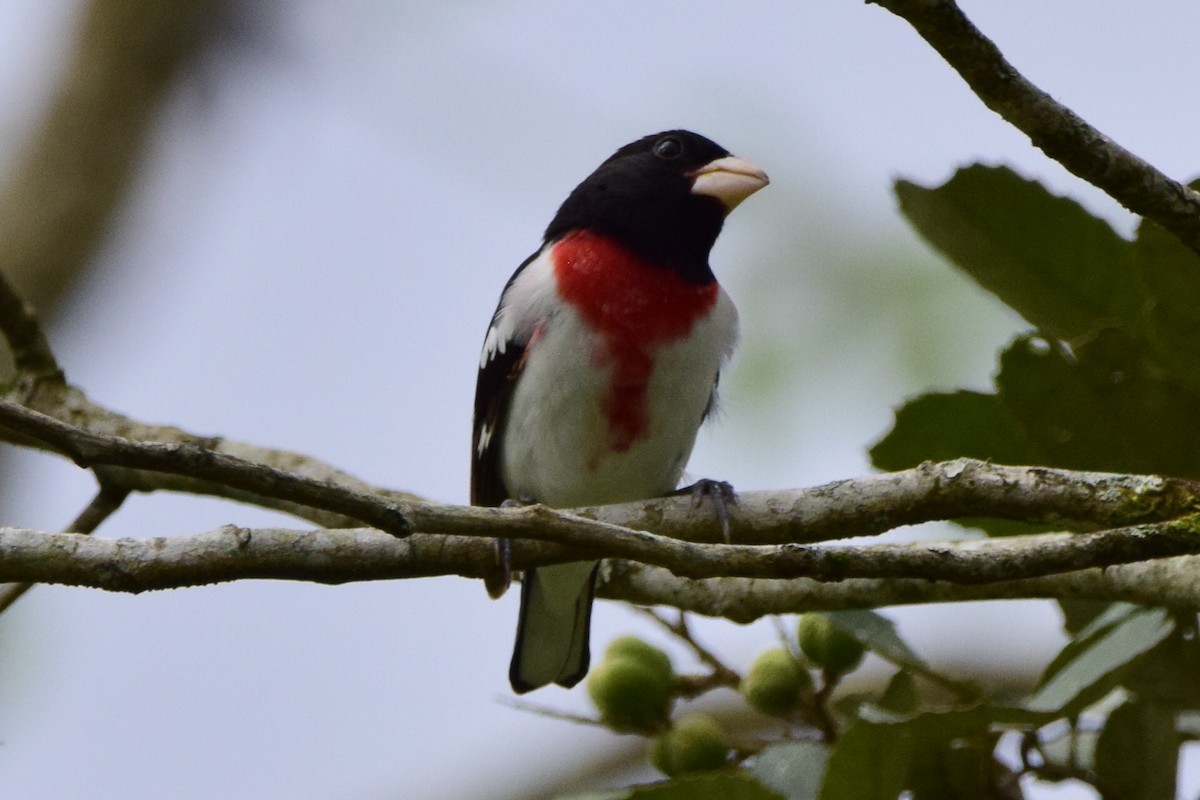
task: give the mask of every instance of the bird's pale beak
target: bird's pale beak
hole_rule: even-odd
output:
[[[769,183],[767,175],[753,163],[735,156],[726,156],[710,162],[692,173],[694,180],[691,193],[716,197],[725,205],[727,211],[731,211],[746,198]]]

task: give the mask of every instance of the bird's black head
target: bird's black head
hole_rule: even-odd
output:
[[[766,175],[750,163],[733,156],[721,146],[704,137],[686,130],[673,130],[647,136],[619,149],[572,191],[545,232],[546,242],[558,239],[572,231],[582,229],[610,237],[652,263],[676,270],[690,281],[705,282],[713,278],[707,259],[727,214],[737,203],[767,183]]]

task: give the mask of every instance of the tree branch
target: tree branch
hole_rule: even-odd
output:
[[[32,309],[15,291],[4,274],[0,272],[0,331],[11,349],[16,369],[21,376],[63,381],[63,374]]]
[[[164,459],[186,460],[187,454],[197,450],[308,479],[318,484],[327,483],[377,497],[378,502],[414,500],[416,496],[372,485],[321,461],[300,454],[233,441],[223,437],[197,435],[172,426],[141,423],[93,403],[82,392],[64,383],[21,381],[0,397],[0,403],[37,412],[60,422],[71,420],[69,427],[100,437],[151,446],[141,455],[166,445],[180,445],[180,452]],[[183,473],[166,471],[166,461],[156,465],[160,471],[97,462],[91,469],[104,484],[133,491],[171,491],[214,496],[280,511],[325,527],[352,527],[365,522],[335,511],[253,491]],[[29,425],[30,434],[0,425],[0,441],[61,453],[51,443],[56,435],[50,422],[40,427],[38,418],[12,410],[13,426]],[[98,440],[84,436],[84,446]],[[46,432],[39,436],[34,433],[44,426]]]
[[[746,624],[763,616],[819,610],[835,610],[919,604],[1008,599],[1065,599],[1119,601],[1200,611],[1200,582],[1195,581],[1200,557],[1186,556],[1033,578],[972,585],[914,579],[850,579],[832,584],[804,578],[788,581],[779,581],[745,578],[721,578],[694,580],[677,577],[665,569],[618,561],[610,562],[598,596],[644,605],[658,604]]]
[[[1003,56],[997,47],[970,22],[953,0],[868,0],[905,19],[959,74],[979,98],[991,109],[1031,138],[1032,143],[1077,176],[1097,186],[1133,212],[1157,222],[1191,248],[1200,253],[1200,194],[1167,176],[1109,138],[1025,78]]]
[[[417,529],[422,532],[546,539],[591,547],[595,534],[627,538],[629,551],[615,554],[634,558],[640,530],[660,533],[652,546],[676,546],[657,539],[720,542],[721,532],[715,516],[686,497],[655,499],[611,507],[556,511],[537,506],[504,510],[445,506],[370,487],[332,468],[294,454],[272,453],[273,460],[314,465],[317,477],[247,460],[202,445],[199,436],[172,442],[147,442],[94,432],[12,402],[0,401],[0,427],[69,457],[82,466],[138,470],[135,482],[122,482],[127,473],[102,472],[109,485],[141,490],[178,488],[180,480],[190,481],[190,491],[227,495],[232,488],[240,498],[278,508],[280,503],[335,514],[340,528],[348,518],[400,536]],[[787,492],[750,492],[742,494],[731,521],[734,540],[741,545],[803,543],[879,533],[901,525],[972,515],[1057,524],[1078,529],[1106,528],[1176,518],[1200,507],[1200,483],[1176,479],[1038,468],[1005,467],[967,459]],[[1158,536],[1153,547],[1179,547]]]
[[[480,526],[474,537],[417,533],[402,539],[371,529],[301,530],[225,528],[187,537],[115,540],[10,528],[0,529],[0,580],[67,584],[131,592],[254,578],[316,581],[324,583],[453,575],[482,578],[493,566],[491,548],[481,537],[493,536],[505,516],[519,516],[525,509],[502,509]],[[1200,553],[1195,516],[1174,521],[1087,534],[1044,534],[996,540],[854,546],[757,546],[690,543],[598,523],[552,531],[539,525],[536,532],[543,542],[518,542],[513,554],[515,567],[607,556],[614,556],[668,569],[675,575],[693,578],[770,578],[787,585],[800,578],[834,581],[887,577],[902,583],[993,584],[1171,555]],[[661,598],[643,598],[642,603],[663,603]]]
[[[0,404],[0,426],[10,439],[37,444],[91,465],[104,482],[123,490],[181,490],[232,497],[346,527],[351,518],[419,533],[405,540],[369,531],[248,532],[235,529],[183,539],[116,542],[16,531],[0,545],[0,579],[59,582],[130,591],[248,578],[310,579],[325,582],[455,574],[479,578],[493,567],[491,550],[478,536],[513,537],[516,566],[602,556],[630,558],[704,580],[684,580],[648,567],[632,574],[625,561],[612,562],[616,579],[606,593],[643,603],[675,603],[700,612],[747,618],[783,607],[795,609],[828,603],[864,605],[1079,591],[1074,583],[1018,584],[1028,588],[1004,590],[1012,578],[1196,551],[1189,519],[1158,527],[1144,523],[1176,519],[1197,509],[1200,485],[1168,478],[1001,466],[965,459],[792,491],[743,493],[732,520],[735,545],[703,547],[673,538],[715,542],[721,535],[715,516],[686,497],[664,498],[601,508],[556,511],[540,507],[501,509],[443,507],[371,486],[314,459],[137,423],[93,404],[65,383],[58,391],[36,390],[30,398],[81,426],[5,401]],[[897,526],[964,515],[1002,517],[1087,529],[1118,528],[1087,536],[897,547],[801,548],[799,543],[874,534]],[[761,577],[815,576],[844,582],[812,592],[809,580],[750,580]],[[948,582],[990,581],[986,590],[944,589]],[[1129,587],[1091,586],[1082,593],[1128,595]],[[647,574],[665,581],[660,591],[642,585]],[[168,441],[137,441],[117,433],[166,437]],[[1186,590],[1171,589],[1178,603],[1194,602]],[[267,464],[234,455],[236,451],[263,458]]]
[[[110,499],[135,491],[172,490],[217,495],[284,510],[334,529],[367,522],[380,530],[256,531],[234,528],[177,539],[110,540],[0,528],[0,579],[21,582],[56,582],[130,592],[250,578],[273,578],[327,582],[449,575],[483,577],[494,569],[492,549],[481,537],[513,538],[515,567],[586,558],[611,558],[612,579],[606,594],[645,603],[668,603],[740,619],[759,615],[783,600],[792,610],[813,606],[812,579],[837,582],[842,599],[822,601],[866,605],[936,599],[934,587],[987,585],[977,597],[1037,576],[1200,552],[1192,515],[1200,505],[1200,484],[1176,479],[994,465],[967,459],[792,491],[743,493],[731,522],[735,545],[712,544],[723,537],[716,516],[687,497],[665,498],[598,508],[554,510],[539,506],[509,509],[443,506],[372,486],[315,459],[187,433],[176,428],[144,425],[92,403],[57,373],[17,380],[0,400],[0,438],[62,454],[95,472]],[[1048,535],[994,541],[814,548],[812,542],[875,534],[898,526],[959,516],[991,516],[1101,531],[1080,536]],[[36,321],[0,282],[0,333],[24,346],[30,366],[54,364]],[[115,509],[102,492],[96,513],[85,512],[75,527],[92,527]],[[661,592],[646,588],[645,576],[663,580]]]
[[[319,508],[370,524],[395,535],[407,535],[411,527],[398,504],[384,497],[368,496],[359,490],[288,472],[209,449],[196,442],[142,442],[94,433],[11,402],[0,402],[0,426],[35,440],[54,451],[67,456],[80,466],[89,468],[99,465],[151,470],[195,478],[236,488],[270,499],[287,499],[302,505]]]
[[[100,525],[120,507],[129,494],[127,490],[102,485],[93,499],[67,528],[67,532],[85,535],[93,533]],[[22,596],[32,588],[33,582],[17,582],[0,585],[0,613],[6,610]]]

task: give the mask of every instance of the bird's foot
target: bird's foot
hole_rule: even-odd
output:
[[[493,539],[492,547],[495,567],[494,571],[487,574],[483,578],[486,590],[492,599],[497,599],[506,593],[512,582],[512,540],[505,538]],[[533,500],[526,500],[506,499],[501,503],[500,508],[512,508],[532,504]]]
[[[512,583],[512,576],[511,559],[512,543],[510,539],[504,538],[499,538],[492,541],[492,548],[494,560],[494,569],[483,576],[483,580],[489,596],[493,599],[497,599],[504,595]]]
[[[677,490],[670,494],[675,495],[690,494],[693,498],[695,506],[699,506],[706,497],[710,501],[716,514],[723,541],[727,544],[731,543],[730,526],[730,508],[737,505],[737,495],[732,485],[728,482],[709,479],[701,479],[690,485]]]

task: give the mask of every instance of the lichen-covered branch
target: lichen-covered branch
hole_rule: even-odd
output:
[[[1200,253],[1200,195],[1181,183],[1172,179],[1109,138],[1025,78],[1004,57],[996,45],[973,25],[953,0],[867,0],[905,19],[959,74],[986,105],[1031,138],[1032,143],[1077,176],[1097,186],[1133,212],[1157,222],[1191,248]]]
[[[229,484],[180,471],[167,471],[167,462],[174,459],[178,467],[194,453],[200,461],[212,457],[219,462],[226,458],[250,465],[250,472],[263,472],[259,479],[266,482],[271,470],[320,484],[337,485],[352,495],[371,495],[382,509],[389,503],[416,499],[413,495],[375,486],[319,460],[296,453],[257,446],[220,437],[195,434],[173,426],[141,423],[90,401],[82,392],[62,381],[19,381],[0,397],[0,402],[9,412],[11,427],[0,426],[0,441],[70,455],[55,447],[54,420],[86,435],[80,437],[81,457],[88,457],[88,442],[107,441],[134,443],[143,455],[174,450],[149,470],[117,464],[119,457],[97,460],[91,467],[102,483],[136,492],[171,491],[220,497],[284,512],[325,527],[351,527],[366,522],[322,505],[308,505],[294,499],[252,491],[247,486],[254,478]]]
[[[189,477],[233,487],[265,498],[290,500],[299,504],[323,509],[365,522],[395,535],[405,535],[411,529],[402,509],[386,497],[367,495],[360,490],[289,472],[212,450],[197,442],[144,442],[95,433],[14,403],[0,402],[0,426],[39,442],[56,452],[68,457],[81,467],[107,466],[148,470]]]
[[[479,577],[489,564],[490,548],[478,540],[494,532],[482,523],[475,536],[419,533],[401,540],[367,528],[305,531],[227,527],[208,533],[184,537],[116,540],[7,528],[0,529],[0,579],[49,581],[125,591],[167,588],[246,578],[304,579],[327,583],[458,574]],[[972,585],[1005,581],[1184,554],[1200,553],[1200,537],[1193,516],[1179,520],[1087,534],[1043,534],[997,540],[851,546],[786,545],[764,546],[687,543],[639,531],[620,531],[601,525],[563,529],[563,538],[539,529],[540,542],[522,541],[513,558],[517,567],[608,555],[668,569],[674,574],[691,578],[742,577],[836,581],[866,578],[899,578]],[[498,522],[516,511],[502,511],[491,521]]]
[[[444,506],[370,488],[320,464],[315,476],[245,459],[207,446],[198,436],[170,441],[143,441],[93,431],[11,402],[0,401],[0,429],[41,444],[87,468],[117,468],[127,473],[106,472],[107,484],[132,489],[175,489],[179,480],[196,482],[193,492],[219,486],[237,491],[240,498],[276,507],[280,502],[330,513],[342,521],[355,520],[399,536],[412,532],[502,536],[510,538],[547,539],[590,548],[598,535],[625,540],[624,551],[605,554],[638,559],[637,548],[648,530],[659,534],[648,547],[672,547],[667,540],[720,541],[717,517],[688,498],[663,498],[600,508],[559,511],[538,507],[510,510]],[[744,493],[732,516],[732,533],[738,545],[793,544],[875,534],[902,525],[969,515],[1052,523],[1085,530],[1173,519],[1197,509],[1200,484],[1177,479],[1001,466],[965,459],[888,474],[841,481],[807,490]],[[732,569],[737,550],[724,553],[726,569]],[[776,560],[781,566],[801,557],[792,552]],[[303,457],[287,454],[282,460],[301,464]],[[121,481],[131,471],[138,477],[132,485]],[[693,562],[698,570],[707,556],[698,553]],[[1092,539],[1094,548],[1102,548],[1103,537]],[[1153,547],[1166,547],[1165,539],[1158,537]],[[1179,553],[1155,552],[1151,558]]]
[[[97,507],[75,527],[90,531],[130,492],[166,490],[209,494],[283,510],[324,527],[316,531],[223,529],[212,533],[168,539],[114,540],[0,528],[0,579],[14,583],[0,592],[0,605],[18,596],[30,582],[55,582],[130,592],[258,577],[336,582],[442,575],[487,576],[494,568],[490,537],[512,538],[515,567],[586,558],[610,558],[608,596],[669,604],[743,619],[804,596],[814,581],[831,582],[843,595],[855,586],[896,585],[897,589],[840,601],[870,605],[906,601],[897,592],[928,600],[949,585],[941,600],[1033,578],[1200,552],[1195,526],[1200,484],[1176,479],[996,465],[965,459],[790,491],[742,493],[731,519],[733,544],[724,544],[717,516],[688,497],[662,498],[599,508],[554,510],[539,506],[509,509],[445,506],[375,486],[309,457],[137,422],[94,403],[65,381],[35,320],[6,283],[0,280],[0,330],[23,360],[24,370],[0,397],[0,440],[57,453],[94,472],[102,488]],[[871,535],[907,524],[965,516],[1002,518],[1052,524],[1089,533],[1033,536],[990,541],[830,547],[813,543]],[[661,594],[646,583],[647,576],[662,580]]]
[[[1127,602],[1200,611],[1200,583],[1194,579],[1200,567],[1200,556],[1188,556],[1045,576],[972,585],[914,579],[850,579],[839,582],[823,582],[806,578],[784,581],[747,578],[716,578],[697,580],[677,577],[665,569],[620,561],[609,562],[600,596],[644,605],[661,604],[704,615],[747,623],[763,616],[814,610],[833,610],[919,604],[1008,599],[1067,599]]]

